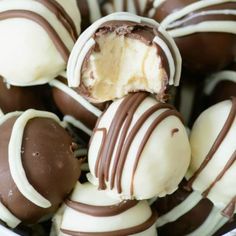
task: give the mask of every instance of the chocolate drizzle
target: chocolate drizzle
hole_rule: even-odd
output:
[[[96,128],[95,131],[103,131],[103,136],[101,145],[95,166],[95,175],[99,181],[99,189],[106,189],[106,181],[110,181],[110,189],[113,189],[116,184],[118,193],[122,192],[121,182],[123,170],[128,153],[131,145],[138,132],[145,122],[150,116],[156,112],[161,109],[167,109],[154,120],[145,134],[143,139],[138,150],[136,157],[134,157],[134,167],[132,171],[132,175],[130,192],[133,196],[133,186],[134,178],[142,152],[152,133],[159,124],[166,118],[170,116],[176,116],[182,121],[180,114],[176,111],[175,111],[173,106],[166,104],[159,103],[151,107],[141,115],[128,134],[135,112],[148,95],[145,93],[136,93],[128,96],[123,100],[118,108],[110,126],[109,131],[104,128],[100,129]],[[111,168],[111,163],[114,150],[117,143],[116,153],[115,151],[113,161],[113,165]],[[109,174],[111,175],[109,180]],[[118,144],[117,142],[119,136]]]
[[[155,210],[153,210],[151,215],[149,219],[143,223],[139,225],[124,229],[117,230],[113,231],[103,232],[85,232],[73,231],[65,229],[61,229],[61,232],[68,235],[73,236],[116,236],[114,235],[125,236],[140,233],[146,230],[152,226],[155,222],[157,218],[157,214]]]
[[[137,205],[138,203],[138,201],[134,200],[123,201],[117,204],[106,206],[98,206],[85,204],[70,200],[66,200],[65,202],[67,206],[79,212],[89,215],[97,217],[105,217],[114,216],[120,214]]]
[[[236,195],[225,208],[221,213],[222,215],[231,219],[233,216],[235,211],[236,197]]]
[[[55,0],[35,0],[43,5],[56,15],[57,18],[62,24],[71,36],[74,42],[76,41],[78,37],[78,33],[75,25],[74,22],[70,16],[60,4]]]
[[[214,143],[208,153],[206,157],[200,166],[189,180],[186,186],[185,187],[186,189],[191,190],[194,182],[202,171],[207,165],[213,157],[216,152],[220,146],[230,129],[234,121],[236,114],[236,99],[234,96],[232,99],[232,106],[226,121],[222,129],[218,135]]]
[[[203,197],[207,197],[210,192],[217,182],[221,180],[224,175],[227,171],[228,170],[229,170],[231,166],[235,163],[236,159],[236,151],[235,151],[229,160],[226,164],[224,168],[219,174],[209,187],[205,190],[202,194]]]
[[[45,31],[46,31],[48,35],[51,39],[64,60],[66,63],[68,60],[70,52],[60,37],[55,30],[50,24],[47,20],[40,15],[32,11],[26,10],[9,10],[0,13],[0,20],[4,20],[14,18],[25,18],[33,21],[37,23],[41,26],[42,26]]]

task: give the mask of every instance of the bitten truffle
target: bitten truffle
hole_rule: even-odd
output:
[[[88,177],[90,182],[98,186],[99,189],[109,189],[114,190],[113,193],[123,199],[132,199],[134,198],[139,200],[151,198],[155,196],[164,196],[176,190],[178,185],[186,173],[190,160],[190,147],[186,131],[181,119],[181,115],[170,105],[164,103],[160,103],[145,93],[135,93],[114,102],[109,107],[102,115],[97,124],[90,142],[90,146],[88,154],[88,160],[91,173]]]
[[[55,212],[59,206],[71,191],[80,175],[80,161],[75,157],[74,150],[75,146],[72,141],[72,139],[61,125],[60,121],[54,114],[47,112],[32,110],[33,109],[22,112],[13,112],[0,117],[0,190],[1,201],[0,204],[0,219],[10,227],[15,228],[20,222],[27,223],[35,223],[39,220],[48,215]]]
[[[98,103],[123,97],[130,92],[139,91],[147,91],[151,93],[156,94],[159,99],[163,99],[167,84],[178,86],[181,70],[181,58],[178,50],[172,38],[153,20],[137,16],[130,13],[114,13],[97,21],[81,34],[73,49],[68,63],[67,72],[69,86],[77,88],[83,96],[92,102]]]
[[[195,73],[207,74],[221,70],[233,62],[236,56],[236,2],[233,0],[210,0],[206,1],[192,0],[166,0],[162,1],[153,1],[153,6],[149,12],[149,16],[161,23],[161,25],[175,40],[181,53],[183,61],[183,66],[188,70]]]
[[[90,236],[97,235],[110,236],[114,235],[125,236],[130,235],[155,236],[157,235],[155,227],[155,223],[157,218],[157,213],[151,209],[146,201],[141,201],[139,202],[135,200],[123,201],[120,202],[120,199],[112,198],[107,191],[98,191],[96,187],[89,183],[82,184],[78,183],[77,184],[74,191],[69,199],[65,201],[65,203],[53,218],[53,225],[51,233],[51,236],[78,235],[85,235]]]
[[[64,71],[69,57],[70,52],[80,32],[80,14],[76,4],[76,0],[65,1],[59,0],[50,1],[46,0],[29,1],[27,0],[2,0],[0,3],[0,36],[0,75],[10,84],[18,86],[28,86],[46,83]]]

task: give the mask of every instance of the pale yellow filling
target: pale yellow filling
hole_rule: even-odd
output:
[[[148,46],[139,40],[129,38],[122,36],[118,37],[114,32],[100,37],[96,40],[101,51],[92,53],[89,59],[87,70],[83,73],[82,78],[84,85],[88,87],[92,98],[100,102],[122,97],[130,92],[139,90],[146,91],[153,93],[159,93],[163,86],[163,78],[166,78],[166,73],[161,66],[161,60],[157,52],[157,48],[154,46]]]

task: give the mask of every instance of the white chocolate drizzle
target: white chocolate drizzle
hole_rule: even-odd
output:
[[[197,192],[193,192],[181,203],[175,207],[170,211],[158,218],[157,222],[156,223],[157,227],[160,227],[166,224],[166,223],[175,221],[193,208],[202,198],[201,194]]]
[[[21,220],[20,220],[11,213],[0,201],[0,219],[5,222],[6,222],[6,223],[9,227],[14,228],[21,223]]]
[[[24,129],[27,124],[28,120],[38,117],[49,118],[54,120],[59,123],[61,123],[57,116],[51,113],[42,111],[38,111],[31,109],[26,111],[19,116],[14,124],[11,135],[8,147],[8,157],[10,172],[13,179],[17,187],[23,196],[36,205],[43,208],[47,208],[51,206],[51,203],[45,198],[30,184],[28,180],[22,164],[21,155],[21,151]]]
[[[221,71],[213,74],[207,78],[207,85],[204,90],[204,93],[208,95],[212,92],[218,83],[222,81],[231,81],[236,83],[236,71],[224,70],[226,71]]]
[[[236,21],[224,20],[225,19],[219,20],[210,20],[202,21],[198,23],[185,26],[181,27],[182,24],[185,23],[194,18],[201,16],[219,15],[226,16],[236,16],[236,10],[227,9],[211,10],[204,10],[208,7],[225,3],[236,3],[235,0],[210,0],[206,1],[198,1],[187,6],[167,16],[161,23],[162,27],[165,28],[172,37],[181,37],[189,35],[200,32],[220,32],[225,33],[236,34]],[[201,12],[194,12],[199,11]]]
[[[171,55],[169,46],[168,47],[166,42],[160,40],[158,36],[155,37],[153,41],[156,44],[166,53],[166,57],[170,68],[171,75],[169,79],[169,84],[172,85],[178,86],[180,78],[182,60],[178,49],[174,41],[162,27],[155,21],[151,19],[146,18],[137,16],[133,14],[125,12],[117,12],[119,13],[114,13],[98,20],[85,31],[83,32],[77,41],[73,49],[68,62],[67,71],[68,82],[70,87],[77,87],[80,85],[81,71],[83,63],[88,52],[94,47],[96,42],[92,37],[94,34],[104,23],[112,21],[128,21],[133,22],[139,24],[146,24],[153,27],[155,29],[163,36],[170,45],[173,52]],[[175,64],[173,64],[173,57],[175,57]]]
[[[72,89],[68,87],[68,86],[56,79],[55,79],[51,81],[50,80],[49,85],[58,89],[64,92],[69,96],[75,100],[82,106],[90,112],[96,116],[99,117],[102,113],[98,108],[94,106],[85,99]]]
[[[156,224],[158,228],[170,222],[173,222],[184,215],[197,205],[203,198],[200,192],[196,191],[194,191],[181,203],[168,212],[157,219]],[[212,235],[226,223],[229,219],[221,214],[221,210],[216,207],[213,207],[210,213],[203,223],[195,230],[189,234],[186,235],[191,236],[208,235]]]
[[[3,111],[0,109],[0,117],[4,115]]]
[[[69,115],[65,115],[67,116],[64,116],[63,121],[67,122],[67,123],[71,124],[75,127],[81,130],[90,136],[92,135],[92,130],[87,127],[80,121]]]

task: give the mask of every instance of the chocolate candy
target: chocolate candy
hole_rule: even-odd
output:
[[[32,109],[24,112],[13,112],[0,117],[0,170],[0,193],[1,197],[0,208],[0,219],[10,227],[15,228],[20,222],[27,223],[34,223],[46,216],[56,211],[59,206],[72,189],[80,174],[80,161],[75,158],[74,150],[74,146],[71,138],[62,126],[59,119],[52,113],[33,110]]]
[[[92,137],[90,141],[90,146],[88,154],[88,160],[91,173],[88,177],[90,182],[98,186],[99,189],[108,189],[113,190],[114,196],[118,195],[123,199],[148,199],[157,196],[164,196],[175,191],[179,183],[186,173],[190,159],[190,147],[187,134],[180,115],[171,105],[160,103],[145,93],[135,93],[112,103],[107,110],[103,113],[96,126]]]
[[[208,74],[223,69],[231,63],[233,62],[236,55],[236,2],[233,0],[210,0],[208,1],[192,0],[187,1],[183,0],[166,0],[162,1],[153,1],[153,6],[149,12],[149,16],[162,23],[161,24],[175,40],[180,50],[183,60],[183,66],[188,70],[194,73],[201,73]]]
[[[123,236],[132,235],[153,236],[157,235],[155,227],[155,224],[157,216],[156,212],[151,210],[147,202],[143,201],[138,202],[134,200],[126,201],[120,201],[119,199],[110,197],[108,191],[98,191],[95,186],[89,183],[81,184],[78,182],[71,197],[69,198],[53,218],[53,225],[51,234],[52,236],[73,235],[84,235],[91,236],[98,235],[109,236],[116,235]]]
[[[22,111],[31,108],[42,110],[46,110],[49,109],[50,100],[50,91],[47,85],[38,86],[20,87],[19,87],[8,85],[0,78],[0,106],[2,110],[2,112],[6,113],[14,111]]]
[[[38,0],[34,1],[22,0],[3,0],[0,4],[0,32],[1,36],[0,41],[0,75],[10,84],[18,86],[26,86],[46,83],[57,76],[65,69],[70,52],[80,32],[80,14],[76,5],[76,0],[66,1],[54,0],[50,1],[46,0]]]
[[[96,106],[92,104],[85,99],[80,95],[78,93],[75,89],[70,88],[66,85],[67,81],[65,77],[58,77],[57,79],[53,80],[49,83],[52,87],[52,91],[54,100],[57,106],[64,115],[65,115],[64,120],[72,124],[76,127],[82,130],[91,137],[92,130],[95,126],[97,120],[105,107],[104,103]]]
[[[161,211],[162,206],[167,207],[157,222],[157,225],[160,229],[161,235],[212,235],[233,218],[235,211],[236,191],[234,187],[236,178],[235,174],[236,148],[235,140],[236,124],[236,97],[231,100],[227,100],[217,104],[204,111],[195,122],[190,137],[190,142],[192,150],[192,157],[188,171],[186,175],[187,180],[174,195],[166,198],[166,202],[159,199],[156,204],[158,211]],[[173,201],[177,198],[177,203]],[[167,232],[173,232],[170,234]]]
[[[155,21],[128,13],[114,13],[97,21],[81,34],[70,56],[67,71],[69,86],[74,87],[85,97],[90,101],[97,103],[120,98],[126,95],[130,92],[139,91],[147,91],[156,95],[162,101],[165,96],[165,91],[168,84],[178,86],[181,69],[181,60],[179,52],[173,40]]]
[[[204,93],[208,100],[210,106],[211,105],[212,105],[229,98],[232,96],[236,96],[236,71],[230,70],[226,70],[224,71],[218,72],[210,76],[206,81],[205,86]]]

